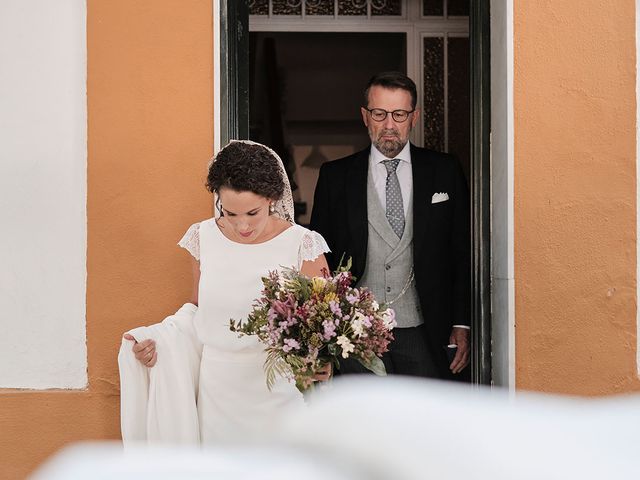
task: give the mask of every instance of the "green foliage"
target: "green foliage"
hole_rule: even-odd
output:
[[[264,368],[266,376],[266,381],[268,389],[271,390],[275,382],[277,375],[285,377],[291,374],[291,368],[287,363],[281,351],[273,349],[267,349],[267,357],[265,361]]]
[[[379,376],[385,376],[387,375],[385,366],[381,358],[374,355],[372,355],[365,359],[358,358],[359,362],[366,368],[375,374]]]

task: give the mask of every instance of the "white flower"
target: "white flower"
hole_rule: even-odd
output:
[[[364,315],[359,311],[356,311],[355,315],[351,321],[351,325],[353,329],[355,335],[359,337],[363,335],[364,332],[363,327],[365,319]]]
[[[374,299],[371,304],[373,311],[378,311],[379,309],[379,304]]]
[[[349,353],[354,352],[355,349],[354,346],[346,336],[342,335],[337,338],[337,343],[342,349],[342,357],[346,359],[347,358],[349,357]]]
[[[396,327],[397,323],[395,319],[395,313],[393,309],[389,308],[387,308],[382,314],[382,318],[384,326],[390,331],[391,330],[395,327]]]

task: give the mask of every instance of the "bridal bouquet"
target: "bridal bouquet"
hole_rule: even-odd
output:
[[[311,379],[322,366],[331,361],[339,369],[338,357],[345,358],[352,357],[377,375],[386,375],[384,365],[380,357],[388,350],[389,343],[393,338],[392,330],[396,324],[394,311],[377,303],[373,295],[367,288],[351,288],[352,276],[348,266],[340,269],[332,276],[308,278],[293,268],[270,272],[262,281],[264,286],[261,297],[257,299],[246,321],[242,322],[231,320],[230,329],[242,335],[255,335],[265,346],[267,353],[265,368],[267,385],[271,389],[275,381],[276,375],[295,380],[299,390],[304,391],[312,384]]]

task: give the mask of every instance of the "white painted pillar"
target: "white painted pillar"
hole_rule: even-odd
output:
[[[0,388],[83,388],[87,385],[86,336],[85,332],[86,292],[86,170],[87,166],[86,99],[86,0],[1,0],[0,8]]]
[[[491,5],[491,120],[492,139],[491,143],[492,237],[492,362],[493,384],[515,389],[515,317],[514,272],[514,122],[513,87],[513,0],[492,0]]]

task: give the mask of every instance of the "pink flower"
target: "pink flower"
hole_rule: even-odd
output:
[[[292,350],[297,350],[301,347],[297,340],[288,338],[284,340],[284,342],[283,351],[288,353]]]
[[[353,292],[349,293],[346,294],[345,297],[350,304],[354,304],[359,300],[360,296],[360,295],[357,289],[354,289]]]
[[[337,302],[333,300],[329,302],[329,306],[331,311],[336,317],[341,318],[342,318],[343,315],[338,302]]]
[[[335,336],[335,330],[336,326],[334,322],[329,320],[325,320],[323,323],[324,330],[324,334],[323,336],[325,340],[329,340]]]

